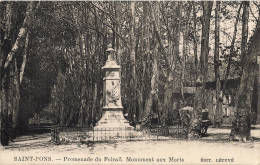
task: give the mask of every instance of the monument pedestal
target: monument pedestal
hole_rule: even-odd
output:
[[[130,123],[125,119],[123,115],[122,110],[103,110],[102,118],[99,120],[97,124],[94,128],[94,130],[97,129],[110,127],[111,128],[128,128],[126,129],[134,128],[128,124]]]

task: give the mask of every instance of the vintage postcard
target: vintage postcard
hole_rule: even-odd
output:
[[[43,165],[82,164],[86,165],[103,164],[152,164],[191,165],[195,164],[216,165],[260,165],[260,1],[85,1],[0,1],[0,147],[0,165]]]

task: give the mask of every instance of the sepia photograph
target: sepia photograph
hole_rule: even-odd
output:
[[[0,1],[0,165],[99,165],[108,164],[115,165],[164,164],[177,165],[260,165],[260,0],[233,1],[225,0],[204,1],[194,0],[179,1],[155,0],[145,1],[131,0],[41,1]]]

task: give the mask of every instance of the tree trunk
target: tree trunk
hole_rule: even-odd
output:
[[[11,136],[12,131],[10,129],[11,125],[9,117],[10,103],[10,93],[11,89],[10,82],[11,78],[10,77],[10,68],[4,69],[4,66],[3,68],[4,62],[5,62],[12,45],[11,32],[12,27],[13,25],[12,21],[13,13],[13,2],[9,2],[6,6],[5,15],[6,13],[5,20],[6,18],[5,27],[5,31],[2,33],[4,36],[1,49],[1,71],[0,73],[2,78],[0,84],[1,82],[1,103],[2,115],[1,113],[2,118],[1,129],[1,144],[4,146],[8,145]]]
[[[14,138],[20,133],[19,130],[18,122],[19,118],[18,119],[20,112],[20,85],[22,82],[25,68],[26,64],[28,51],[29,37],[29,32],[28,32],[26,37],[25,42],[23,53],[23,59],[22,64],[20,68],[20,73],[18,69],[16,59],[15,60],[15,71],[14,76],[15,94],[15,99],[12,119],[13,129],[13,138]]]
[[[197,44],[197,21],[196,8],[194,3],[195,3],[193,0],[192,5],[193,14],[193,18],[194,22],[193,20],[194,28],[193,37],[194,53],[194,61],[195,67],[194,67],[196,71],[197,72],[198,68],[198,59]],[[197,74],[196,72],[196,76],[195,76],[197,79]]]
[[[81,102],[79,116],[79,120],[77,124],[78,126],[82,127],[86,124],[85,123],[87,104],[87,90],[86,69],[85,69],[86,59],[87,54],[86,53],[84,50],[85,44],[84,35],[83,37],[83,32],[80,31],[78,38],[78,45],[80,52],[79,52],[81,57],[80,61],[81,61],[80,69],[81,71],[80,75],[81,79],[80,78],[81,83],[80,100]]]
[[[60,122],[58,123],[62,126],[65,126],[66,120],[66,114],[67,116],[66,110],[64,105],[65,95],[64,88],[65,90],[65,84],[66,86],[65,81],[66,77],[62,74],[61,70],[59,67],[58,79],[58,83],[57,87],[58,93],[57,101],[58,101],[57,103],[58,107],[57,107],[60,113],[59,116],[60,114],[59,120]]]
[[[185,19],[186,21],[183,26],[183,35],[182,50],[181,67],[181,93],[182,101],[182,105],[185,106],[184,87],[185,79],[186,62],[187,52],[188,41],[187,43],[188,38],[189,30],[190,32],[189,26],[190,28],[189,24],[190,20],[191,7],[190,5],[186,14],[186,18]],[[180,18],[181,20],[181,17]]]
[[[162,107],[158,108],[160,121],[160,124],[164,126],[165,124],[166,126],[166,120],[168,116],[168,104],[172,97],[172,93],[169,92],[171,91],[167,91],[169,87],[169,90],[171,90],[172,86],[172,77],[173,71],[175,67],[175,63],[173,62],[172,61],[172,65],[170,65],[168,55],[162,42],[162,39],[160,35],[159,22],[160,24],[160,18],[158,13],[160,12],[160,7],[158,2],[155,2],[154,10],[153,7],[151,1],[149,4],[149,9],[151,12],[151,19],[155,35],[161,51],[160,51],[163,55],[165,62],[166,67],[168,70],[167,81],[165,91],[166,91],[164,101]],[[159,105],[160,103],[160,101],[158,96],[158,92],[155,92],[154,95],[158,102]],[[157,57],[158,59],[160,58],[158,57]]]
[[[8,81],[9,77],[6,75],[9,74],[9,69],[8,69],[4,71],[3,66],[9,51],[12,43],[11,42],[10,36],[12,23],[12,16],[13,12],[12,7],[12,2],[11,2],[6,5],[5,10],[4,16],[0,18],[4,18],[1,21],[4,22],[4,19],[6,20],[5,25],[5,31],[1,29],[1,40],[0,57],[1,55],[0,64],[0,72],[1,76],[0,86],[1,86],[0,90],[1,98],[0,97],[1,105],[0,103],[1,109],[1,115],[0,113],[1,119],[1,124],[0,122],[1,128],[0,132],[1,138],[1,145],[5,146],[8,145],[9,141],[9,137],[8,124],[9,126],[8,117],[8,113],[7,100],[8,94],[7,90],[9,87]],[[5,74],[2,73],[6,72],[5,73]]]
[[[258,83],[257,90],[258,94],[257,109],[257,124],[260,124],[260,60],[258,63],[258,70],[259,68],[258,75]],[[255,28],[260,28],[260,10],[258,12],[258,16],[257,27]],[[260,9],[260,5],[259,8]],[[260,56],[259,54],[258,56]]]
[[[23,54],[23,60],[20,70],[20,81],[19,79],[21,85],[22,82],[24,73],[24,72],[26,64],[28,51],[29,39],[29,34],[31,33],[28,32],[26,37],[24,49]]]
[[[216,1],[215,16],[215,44],[214,61],[215,76],[216,88],[216,106],[214,118],[214,126],[219,127],[221,123],[222,115],[222,108],[221,93],[220,95],[221,90],[221,86],[220,77],[219,68],[220,64],[219,57],[219,31],[220,21],[219,17],[220,5],[220,1]]]
[[[79,120],[77,125],[81,127],[83,127],[85,124],[86,112],[87,106],[86,101],[87,103],[87,99],[86,95],[87,89],[85,80],[83,80],[81,88],[81,96],[80,94],[81,103],[79,115]],[[85,79],[85,76],[82,78]]]
[[[116,20],[114,29],[118,32],[120,32],[121,16],[122,13],[121,12],[122,9],[121,2],[116,2],[115,4],[114,2],[115,10],[115,18]],[[120,65],[121,65],[121,40],[119,36],[115,34],[115,33],[114,31],[115,39],[115,46],[117,63]]]
[[[2,97],[3,93],[2,88],[2,66],[3,56],[3,52],[2,47],[3,49],[3,45],[4,39],[3,41],[4,32],[2,28],[0,28],[0,146],[2,146],[2,139],[1,141],[2,137]],[[3,3],[0,3],[0,10],[1,8],[0,15],[1,13],[0,18],[0,22],[2,22],[5,14],[4,13],[4,7]]]
[[[179,56],[179,51],[180,37],[182,18],[182,2],[178,2],[177,5],[178,9],[177,14],[177,27],[175,31],[176,36],[174,42],[174,56],[172,60],[172,62],[169,68],[167,69],[168,71],[166,79],[167,80],[165,84],[164,91],[165,91],[164,96],[164,98],[162,108],[163,111],[160,117],[160,121],[163,127],[164,125],[165,127],[169,115],[174,115],[169,113],[173,107],[173,95],[172,95],[176,85],[173,79],[175,67],[176,67],[177,59]],[[183,85],[182,81],[181,80],[181,85]],[[185,64],[183,63],[182,63],[183,65]],[[183,92],[183,90],[180,91]]]
[[[3,146],[7,146],[9,143],[9,136],[10,134],[8,129],[9,125],[8,116],[8,105],[7,107],[8,98],[7,98],[8,96],[6,88],[7,88],[6,78],[7,74],[6,73],[4,77],[2,77],[6,80],[1,82],[3,82],[1,92],[1,108],[2,112],[1,117],[2,115],[1,136],[1,143]]]
[[[151,83],[151,92],[150,90],[149,95],[145,102],[145,106],[143,115],[142,120],[142,125],[143,125],[147,124],[150,120],[149,118],[152,110],[152,106],[155,99],[158,99],[158,80],[159,76],[158,69],[158,45],[156,45],[153,52],[153,67]]]
[[[196,82],[196,88],[193,113],[191,120],[191,125],[190,125],[188,138],[196,138],[200,136],[201,128],[200,129],[202,117],[203,99],[203,94],[205,87],[205,83],[207,79],[208,56],[209,52],[209,36],[210,24],[211,12],[213,4],[213,2],[206,1],[202,1],[203,15],[201,18],[202,28],[201,52],[201,56],[200,61],[201,68],[200,73]]]
[[[14,77],[13,81],[14,85],[12,91],[13,89],[14,95],[13,93],[14,97],[13,105],[12,110],[13,108],[12,120],[12,131],[13,131],[12,135],[14,135],[11,137],[15,138],[18,134],[19,132],[17,128],[18,127],[17,123],[18,125],[18,119],[19,111],[20,107],[19,109],[20,95],[20,82],[19,73],[18,71],[16,59],[15,58],[14,67]]]
[[[257,99],[258,97],[257,104],[257,114],[256,112],[257,116],[257,119],[256,117],[257,123],[258,124],[260,124],[260,62],[258,65],[258,72],[257,83],[258,81],[257,86]]]
[[[247,48],[248,32],[248,27],[249,11],[249,2],[241,2],[243,3],[243,7],[242,22],[242,34],[241,47],[242,61],[243,59],[244,58],[245,58],[247,52]]]
[[[137,82],[136,71],[136,55],[135,50],[136,46],[135,29],[135,2],[133,1],[131,1],[130,4],[131,17],[130,24],[130,52],[130,63],[131,73],[130,86],[131,90],[130,93],[130,97],[127,98],[130,99],[130,103],[131,105],[129,106],[128,115],[129,119],[132,120],[134,115],[136,114],[136,104],[137,100],[136,93],[136,86]]]
[[[144,101],[147,96],[144,94],[146,93],[145,90],[150,88],[150,82],[146,80],[149,80],[150,78],[149,69],[149,64],[150,60],[149,55],[150,47],[149,42],[150,44],[149,29],[149,19],[148,15],[149,10],[148,5],[149,2],[142,2],[143,6],[143,15],[142,20],[143,18],[142,29],[141,45],[140,57],[141,55],[140,64],[142,67],[142,71],[140,74],[140,81],[138,91],[137,93],[138,97],[138,109],[137,120],[140,121],[144,112]]]
[[[241,59],[243,69],[240,84],[237,95],[235,111],[235,121],[232,122],[232,129],[230,135],[230,140],[239,140],[246,141],[250,140],[250,136],[251,126],[250,117],[251,105],[253,89],[254,79],[257,72],[257,68],[256,59],[259,54],[260,50],[259,46],[260,42],[260,37],[259,39],[260,32],[260,28],[258,27],[255,32],[251,39],[249,49],[246,48],[248,33],[248,29],[249,7],[249,2],[243,2],[242,28],[242,40],[241,47],[242,57],[242,61]]]

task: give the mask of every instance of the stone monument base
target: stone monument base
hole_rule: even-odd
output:
[[[135,138],[135,137],[139,136],[141,137],[142,132],[139,132],[135,131],[134,127],[130,125],[128,121],[124,118],[122,108],[103,108],[103,111],[101,119],[99,120],[93,130],[93,134],[88,138],[85,139],[81,142],[86,141],[102,141],[119,140]]]
[[[103,110],[102,118],[99,120],[97,124],[94,128],[94,130],[98,130],[104,128],[120,128],[129,130],[133,130],[135,128],[131,126],[130,127],[129,123],[124,117],[121,109],[116,110],[112,109],[114,110]]]

